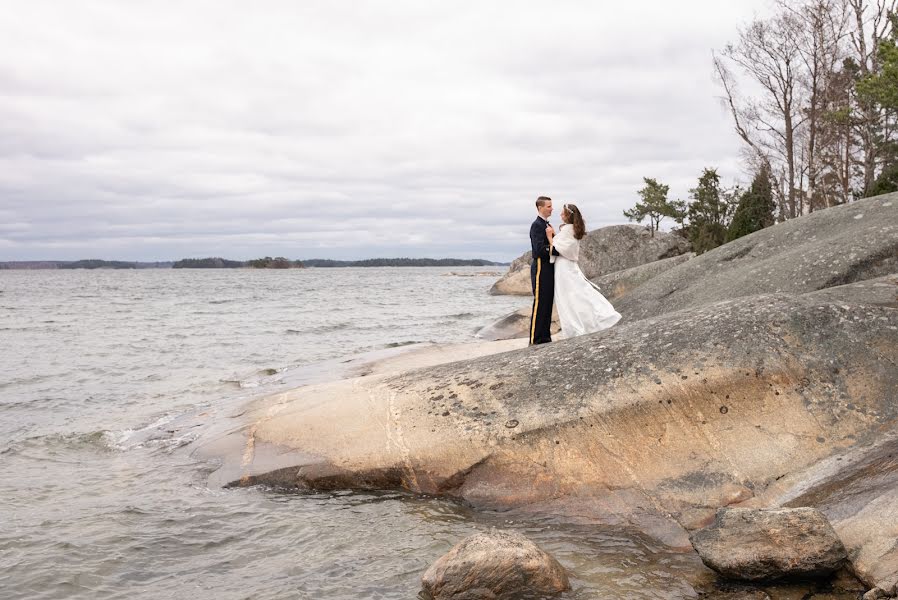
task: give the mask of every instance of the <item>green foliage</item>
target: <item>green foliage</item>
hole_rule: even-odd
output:
[[[236,261],[228,260],[218,257],[211,257],[199,259],[183,259],[176,262],[171,267],[175,269],[186,268],[240,268],[244,266],[243,261]]]
[[[880,70],[876,73],[872,73],[858,82],[857,87],[858,93],[867,98],[872,100],[885,109],[898,110],[898,15],[892,14],[892,35],[891,39],[881,41],[878,48],[880,64]]]
[[[302,268],[303,266],[302,261],[292,261],[283,257],[279,257],[273,258],[267,255],[266,257],[247,261],[246,265],[253,268],[287,269],[290,268]]]
[[[687,214],[689,223],[686,228],[687,236],[693,246],[694,251],[699,254],[721,245],[725,242],[729,223],[735,208],[739,190],[723,190],[720,185],[720,177],[715,169],[705,168],[699,179],[698,186],[690,190],[691,201],[688,207]]]
[[[685,205],[678,201],[669,201],[667,197],[669,186],[660,183],[652,178],[643,178],[645,186],[637,192],[642,200],[631,209],[622,212],[630,220],[640,223],[648,216],[652,235],[659,229],[660,220],[666,217],[670,217],[681,223],[685,215]]]
[[[773,224],[775,220],[774,213],[776,206],[773,196],[769,170],[765,165],[755,176],[749,189],[741,197],[726,234],[725,242],[728,242],[762,229]]]
[[[896,162],[883,170],[883,171],[875,181],[868,192],[867,197],[875,196],[898,191],[898,162]]]
[[[879,70],[858,81],[856,85],[858,94],[863,98],[876,104],[887,114],[895,115],[898,111],[898,14],[890,13],[892,27],[890,39],[881,40],[878,47]],[[886,166],[874,182],[863,193],[865,198],[895,191],[898,187],[898,140],[884,132],[880,131],[880,139],[876,141],[880,147],[880,157],[886,162]]]
[[[58,268],[63,269],[98,269],[102,268],[107,269],[133,269],[137,268],[134,263],[122,261],[109,261],[97,259],[84,259],[81,260],[59,264]]]

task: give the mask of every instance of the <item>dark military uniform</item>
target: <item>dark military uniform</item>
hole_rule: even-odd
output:
[[[530,235],[532,249],[531,280],[534,297],[530,327],[530,345],[551,342],[550,329],[551,325],[554,295],[554,264],[550,262],[551,254],[559,255],[550,246],[545,230],[549,223],[539,215],[531,226]]]

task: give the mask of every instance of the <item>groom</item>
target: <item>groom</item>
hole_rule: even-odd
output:
[[[550,260],[550,256],[559,254],[552,248],[547,235],[547,228],[552,228],[548,220],[552,212],[552,198],[541,196],[535,201],[538,214],[530,229],[530,236],[532,251],[531,274],[531,280],[534,297],[530,327],[530,345],[552,342],[550,331],[552,316],[554,292],[554,265]]]

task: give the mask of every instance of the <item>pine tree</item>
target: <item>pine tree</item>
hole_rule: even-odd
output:
[[[894,116],[898,113],[898,14],[891,14],[892,28],[890,39],[880,41],[879,48],[880,67],[878,73],[872,73],[856,84],[860,95],[873,101],[887,114]],[[898,140],[894,139],[894,128],[891,136],[887,134],[880,139],[881,153],[886,164],[881,173],[866,191],[865,195],[869,197],[891,192],[898,191]]]
[[[754,178],[749,189],[741,196],[726,235],[726,242],[731,241],[769,226],[775,222],[774,212],[776,207],[772,191],[769,170],[765,164]]]
[[[689,239],[693,246],[693,250],[699,254],[724,244],[729,223],[735,205],[734,196],[734,191],[723,190],[720,185],[720,178],[715,169],[706,168],[700,176],[698,186],[690,190],[691,201],[688,207],[688,214],[689,224],[687,230]]]
[[[898,163],[897,161],[884,169],[874,182],[867,195],[870,197],[898,191]]]
[[[685,213],[681,203],[669,201],[667,197],[669,186],[660,183],[652,178],[643,178],[645,186],[637,192],[642,200],[631,209],[623,211],[624,216],[633,221],[641,223],[645,217],[649,218],[652,235],[658,230],[661,219],[665,217],[670,217],[681,223]]]

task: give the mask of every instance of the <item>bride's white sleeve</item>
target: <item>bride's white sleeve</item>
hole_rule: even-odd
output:
[[[569,260],[578,261],[579,241],[574,238],[573,233],[570,227],[564,227],[554,239],[553,242],[554,247],[560,255]]]

